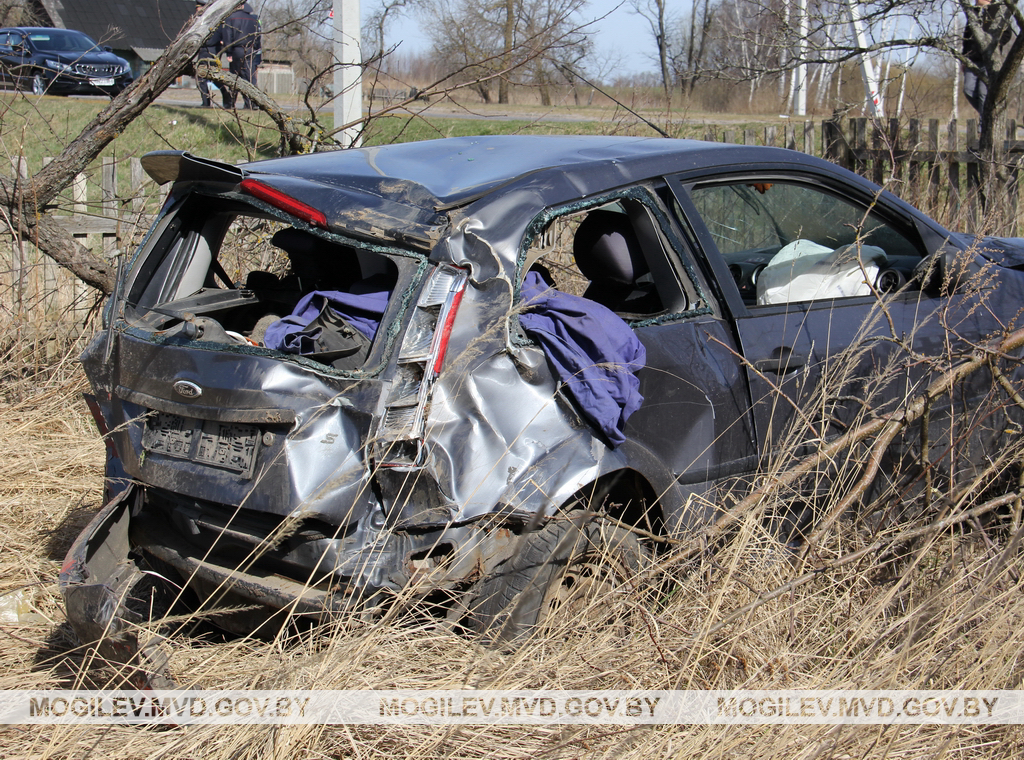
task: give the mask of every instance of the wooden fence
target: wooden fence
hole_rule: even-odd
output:
[[[45,209],[56,222],[95,253],[100,253],[112,259],[129,254],[150,224],[151,202],[159,191],[156,185],[145,176],[140,160],[135,157],[119,163],[110,158],[102,158],[94,175],[78,175],[68,188]],[[11,247],[10,266],[0,273],[0,288],[5,294],[1,301],[17,321],[36,321],[41,316],[45,322],[70,313],[74,322],[80,322],[96,305],[96,293],[36,249],[29,239],[15,238]],[[31,169],[24,158],[12,160],[12,170],[17,177],[28,178]],[[46,157],[36,170],[43,169],[52,159]]]

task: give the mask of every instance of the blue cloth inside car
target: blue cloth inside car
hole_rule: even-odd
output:
[[[646,350],[629,326],[611,310],[594,301],[560,291],[550,286],[538,271],[529,271],[522,286],[522,300],[526,308],[519,318],[524,331],[541,345],[553,369],[572,395],[584,417],[601,432],[613,448],[625,441],[624,425],[629,416],[638,409],[643,401],[636,372],[646,364]]]
[[[325,308],[332,310],[368,339],[372,340],[376,333],[388,303],[391,293],[390,289],[374,289],[370,283],[376,278],[364,279],[365,287],[360,287],[361,283],[357,283],[353,290],[358,292],[326,291],[313,291],[303,296],[296,305],[291,314],[269,325],[263,342],[266,348],[305,355],[316,353],[316,347],[306,328]]]

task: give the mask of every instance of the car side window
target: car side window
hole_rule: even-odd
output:
[[[525,256],[522,277],[530,271],[539,272],[547,283],[558,290],[594,301],[606,307],[628,321],[639,321],[698,308],[702,300],[696,288],[672,263],[667,240],[650,209],[638,200],[623,198],[584,211],[553,216],[535,237]]]
[[[900,289],[910,280],[923,255],[918,244],[875,212],[816,186],[801,183],[748,180],[699,186],[691,189],[691,197],[737,285],[747,305],[765,305],[871,295]]]

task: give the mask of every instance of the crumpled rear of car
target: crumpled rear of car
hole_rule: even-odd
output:
[[[120,283],[105,315],[106,325],[81,358],[94,390],[89,403],[108,444],[107,504],[75,544],[60,575],[70,621],[84,641],[102,641],[101,653],[152,671],[156,648],[138,641],[137,624],[183,605],[225,629],[247,633],[273,630],[284,618],[376,607],[411,584],[444,594],[476,579],[511,553],[512,525],[522,525],[552,501],[534,498],[546,484],[531,479],[530,462],[546,456],[570,485],[556,483],[549,497],[561,500],[603,452],[557,445],[581,435],[578,417],[566,415],[541,352],[529,352],[518,369],[504,352],[505,336],[489,322],[499,313],[472,286],[469,268],[428,256],[448,222],[429,207],[270,173],[247,171],[171,152],[147,155],[145,167],[158,181],[176,181],[160,216]],[[482,349],[469,375],[447,349],[496,344],[493,355]],[[523,437],[507,426],[544,431]],[[473,391],[497,383],[502,394]],[[153,577],[171,581],[157,590]]]

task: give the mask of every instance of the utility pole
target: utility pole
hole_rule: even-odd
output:
[[[362,113],[361,61],[360,40],[360,0],[334,0],[332,15],[334,24],[334,58],[337,65],[334,75],[334,122],[336,126],[354,123],[338,135],[343,147],[358,147]]]
[[[797,23],[798,32],[797,49],[797,57],[798,63],[794,71],[793,86],[795,98],[796,115],[805,116],[807,112],[807,65],[805,61],[805,57],[809,27],[807,15],[807,0],[799,0],[797,7],[798,18]]]
[[[884,118],[884,105],[877,74],[870,56],[866,53],[861,56],[861,65],[869,112],[872,118],[880,120]],[[847,4],[856,45],[860,48],[867,48],[867,43],[862,22],[857,14],[855,2],[851,0],[847,0]]]

